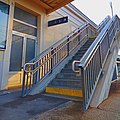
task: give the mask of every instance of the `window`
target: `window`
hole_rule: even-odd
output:
[[[34,36],[37,36],[37,16],[32,15],[32,14],[25,11],[17,7],[15,7],[14,16],[13,26],[13,30],[19,32]]]
[[[2,2],[0,2],[0,49],[5,49],[6,47],[6,39],[7,33],[8,23],[9,9],[9,5],[6,4]]]
[[[37,26],[37,17],[33,15],[30,13],[28,13],[28,12],[21,9],[17,7],[15,7],[15,11],[14,16],[15,19],[19,20],[32,25],[35,26]]]
[[[22,61],[23,47],[23,40],[24,38],[19,36],[13,35],[12,38],[12,45],[11,50],[10,65],[10,71],[20,71],[22,66]],[[15,52],[18,51],[20,52]]]
[[[18,22],[14,20],[13,25],[13,30],[16,31],[30,35],[35,36],[37,36],[37,28],[32,27],[28,25],[26,25],[22,23]]]

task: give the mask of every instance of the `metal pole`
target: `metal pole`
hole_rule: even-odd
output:
[[[113,18],[113,10],[112,1],[110,1],[110,4],[112,16]]]

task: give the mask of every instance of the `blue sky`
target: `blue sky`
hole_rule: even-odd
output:
[[[120,18],[120,0],[78,0],[74,0],[72,3],[81,11],[86,15],[97,24],[99,24],[107,15],[111,15],[110,2],[111,1],[112,1],[113,8],[114,14],[117,14]]]

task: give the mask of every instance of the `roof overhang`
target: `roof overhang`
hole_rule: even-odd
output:
[[[46,10],[46,14],[49,14],[60,8],[73,1],[74,0],[32,0],[41,6]]]

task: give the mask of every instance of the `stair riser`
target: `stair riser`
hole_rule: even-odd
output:
[[[65,73],[70,73],[71,75],[71,73],[75,74],[75,72],[71,69],[69,69],[65,68],[67,69],[62,69],[62,71],[60,72]]]
[[[58,81],[55,81],[50,84],[52,85],[62,87],[76,88],[80,88],[81,90],[81,82],[65,81],[63,82]]]
[[[67,89],[55,88],[47,87],[46,90],[47,93],[57,94],[62,95],[69,96],[78,97],[82,97],[82,90],[77,90]]]
[[[58,78],[56,77],[61,78],[68,78],[66,77],[73,78],[79,78],[79,76],[77,76],[74,72],[73,74],[67,73],[60,73],[55,77]]]
[[[86,53],[84,52],[78,52],[78,54],[77,52],[75,56],[79,56],[77,55],[82,56]]]
[[[57,78],[66,79],[64,78],[75,79],[79,79],[80,78],[76,73],[72,74],[66,74],[63,73],[59,74],[55,77]]]
[[[77,55],[73,57],[72,60],[77,59],[77,58],[81,59],[83,57],[81,55]]]

